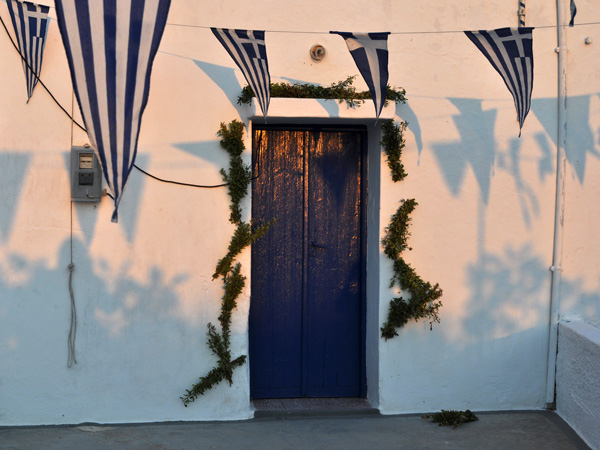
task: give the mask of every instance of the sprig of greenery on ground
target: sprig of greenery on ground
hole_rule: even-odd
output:
[[[467,409],[466,411],[445,410],[441,410],[441,412],[423,415],[422,418],[439,424],[439,426],[452,426],[455,428],[462,424],[479,420],[479,419],[474,413]]]

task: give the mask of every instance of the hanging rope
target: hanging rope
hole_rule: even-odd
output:
[[[73,364],[77,364],[75,353],[75,346],[77,326],[77,317],[74,293],[72,283],[72,279],[74,270],[73,257],[73,203],[71,200],[70,217],[70,262],[68,266],[69,276],[68,284],[71,304],[71,314],[70,327],[68,337],[68,355],[67,368],[72,368]]]
[[[77,364],[75,353],[75,346],[77,326],[77,318],[75,302],[74,293],[72,285],[72,279],[74,268],[74,264],[70,263],[68,267],[69,273],[69,288],[71,303],[71,315],[70,328],[68,338],[68,360],[67,364],[68,368],[72,368],[73,364]]]

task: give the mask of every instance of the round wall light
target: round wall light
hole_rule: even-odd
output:
[[[310,51],[310,55],[312,59],[313,60],[319,62],[323,60],[326,55],[326,50],[323,46],[319,44],[316,44],[311,47]]]

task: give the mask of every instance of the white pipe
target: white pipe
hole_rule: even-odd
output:
[[[566,158],[565,154],[567,130],[567,43],[565,15],[566,9],[566,0],[556,0],[557,8],[557,35],[558,45],[556,50],[558,54],[558,102],[557,135],[557,157],[556,188],[553,257],[551,270],[552,274],[550,301],[549,334],[546,397],[546,407],[552,410],[555,406],[555,391],[559,312],[560,302],[560,285],[561,281],[564,214]]]

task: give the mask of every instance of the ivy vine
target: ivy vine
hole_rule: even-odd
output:
[[[393,262],[394,273],[390,282],[390,288],[397,286],[411,295],[407,300],[402,297],[393,298],[390,302],[388,318],[381,329],[382,336],[386,341],[398,335],[397,330],[413,319],[417,321],[423,318],[428,318],[431,326],[435,322],[440,322],[438,311],[442,304],[440,298],[443,292],[437,283],[433,285],[423,280],[410,265],[400,256],[406,249],[413,250],[408,245],[410,215],[418,204],[414,199],[403,200],[397,211],[392,217],[391,221],[382,240],[384,252]],[[403,136],[407,123],[403,122],[397,125],[392,121],[388,121],[382,125],[382,139],[381,143],[387,156],[388,165],[391,170],[393,182],[402,181],[407,175],[401,162],[401,156],[405,143]]]
[[[345,101],[348,106],[353,108],[362,105],[366,99],[372,99],[370,91],[357,92],[353,84],[355,76],[348,76],[346,79],[332,84],[328,87],[307,83],[296,83],[292,84],[284,82],[280,83],[270,83],[270,89],[271,97],[290,98],[307,98],[333,100],[338,100],[340,104]],[[387,106],[390,100],[396,103],[406,103],[405,90],[401,88],[393,88],[388,85],[386,88],[386,98],[385,105]],[[250,104],[255,94],[250,86],[246,84],[237,100],[237,104]]]
[[[237,299],[244,287],[246,278],[241,274],[241,263],[236,262],[236,257],[248,246],[267,232],[272,223],[270,222],[255,226],[242,220],[240,202],[247,194],[249,185],[251,181],[251,171],[249,166],[243,163],[241,156],[245,148],[243,141],[244,124],[234,119],[228,126],[221,122],[220,128],[217,134],[221,139],[220,145],[228,152],[230,158],[228,171],[221,170],[222,178],[228,185],[228,189],[231,200],[229,221],[237,227],[231,239],[226,255],[218,261],[212,280],[221,277],[223,282],[223,292],[221,310],[218,320],[220,325],[220,331],[212,323],[208,324],[207,342],[208,346],[217,359],[217,365],[204,376],[200,378],[198,382],[180,398],[186,407],[214,386],[224,380],[232,384],[233,371],[246,362],[246,355],[242,355],[232,359],[230,344],[230,329],[232,311],[237,307]]]

